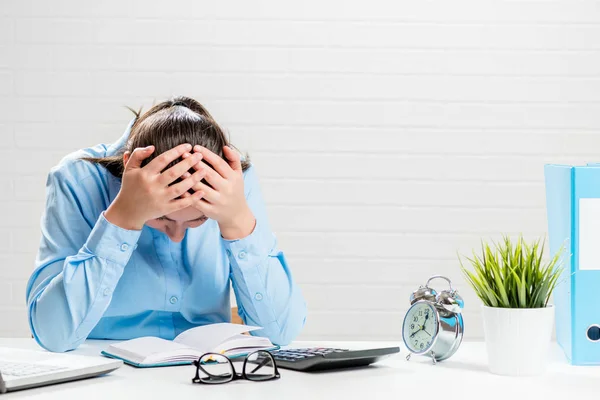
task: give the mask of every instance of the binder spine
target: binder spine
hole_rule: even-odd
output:
[[[575,357],[574,350],[575,344],[573,338],[573,333],[575,329],[575,309],[576,299],[575,295],[576,291],[575,279],[577,247],[577,211],[576,190],[575,186],[576,182],[576,169],[571,167],[570,174],[569,194],[571,198],[569,210],[570,214],[570,229],[569,242],[565,244],[568,252],[565,257],[568,262],[565,261],[563,274],[568,282],[568,292],[566,296],[568,300],[568,319],[562,322],[566,327],[568,323],[567,335],[569,352],[567,356],[572,364]]]
[[[563,256],[563,272],[554,293],[553,300],[555,311],[555,318],[556,338],[558,343],[562,348],[569,361],[572,356],[572,347],[573,314],[572,302],[573,284],[572,277],[574,240],[573,236],[574,214],[573,202],[574,198],[574,173],[573,168],[566,166],[548,165],[545,170],[547,217],[548,215],[549,248],[551,257],[564,245],[565,249]]]
[[[600,305],[597,300],[597,294],[600,286],[600,203],[600,165],[592,164],[579,167],[549,165],[545,166],[546,196],[551,257],[564,245],[566,251],[563,255],[563,272],[554,293],[556,337],[570,363],[577,365],[600,365]]]
[[[600,257],[598,246],[600,238],[600,168],[596,165],[588,165],[574,168],[573,176],[572,229],[574,239],[572,245],[571,304],[571,316],[570,333],[572,342],[571,359],[572,364],[579,365],[600,365],[600,342],[590,330],[600,324],[600,311],[597,300],[597,293],[600,286]]]

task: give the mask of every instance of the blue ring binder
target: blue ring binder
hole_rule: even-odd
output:
[[[591,326],[600,325],[600,305],[596,294],[600,288],[600,164],[589,164],[584,166],[546,165],[544,169],[549,242],[551,257],[564,245],[563,266],[564,270],[554,294],[556,334],[557,340],[570,363],[574,365],[600,365],[600,342],[588,339],[588,331]]]

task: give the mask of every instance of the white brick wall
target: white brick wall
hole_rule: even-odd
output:
[[[329,2],[319,1],[285,2],[275,0],[202,2],[183,0],[169,2],[125,0],[95,1],[0,0],[0,187],[0,336],[27,336],[24,302],[25,283],[31,271],[38,242],[46,172],[67,152],[101,142],[112,142],[121,134],[130,117],[124,105],[139,107],[178,93],[197,97],[230,131],[234,144],[250,153],[259,170],[271,219],[311,309],[303,338],[397,339],[410,292],[435,272],[453,277],[466,299],[467,336],[474,338],[482,334],[478,301],[462,280],[455,253],[467,253],[483,237],[522,232],[529,237],[545,234],[543,163],[599,161],[600,95],[600,8],[594,0],[430,0],[426,1],[388,0]]]

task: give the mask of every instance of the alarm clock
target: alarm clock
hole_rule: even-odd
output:
[[[411,354],[429,356],[434,363],[447,359],[457,351],[462,341],[464,329],[464,324],[462,316],[462,310],[464,306],[463,300],[457,291],[453,289],[449,278],[439,275],[430,277],[425,286],[421,286],[409,296],[411,305],[404,318],[402,330],[403,341],[409,352],[406,360],[410,360]],[[447,280],[450,289],[438,292],[429,286],[431,281],[437,278]]]

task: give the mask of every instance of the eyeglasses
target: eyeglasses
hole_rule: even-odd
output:
[[[231,359],[221,354],[215,353],[209,353],[205,354],[192,364],[196,367],[196,374],[192,381],[193,383],[214,384],[218,384],[230,382],[235,380],[244,379],[252,381],[266,381],[280,378],[274,358],[268,351],[260,350],[247,355],[244,361],[242,373],[238,374],[235,370]]]

